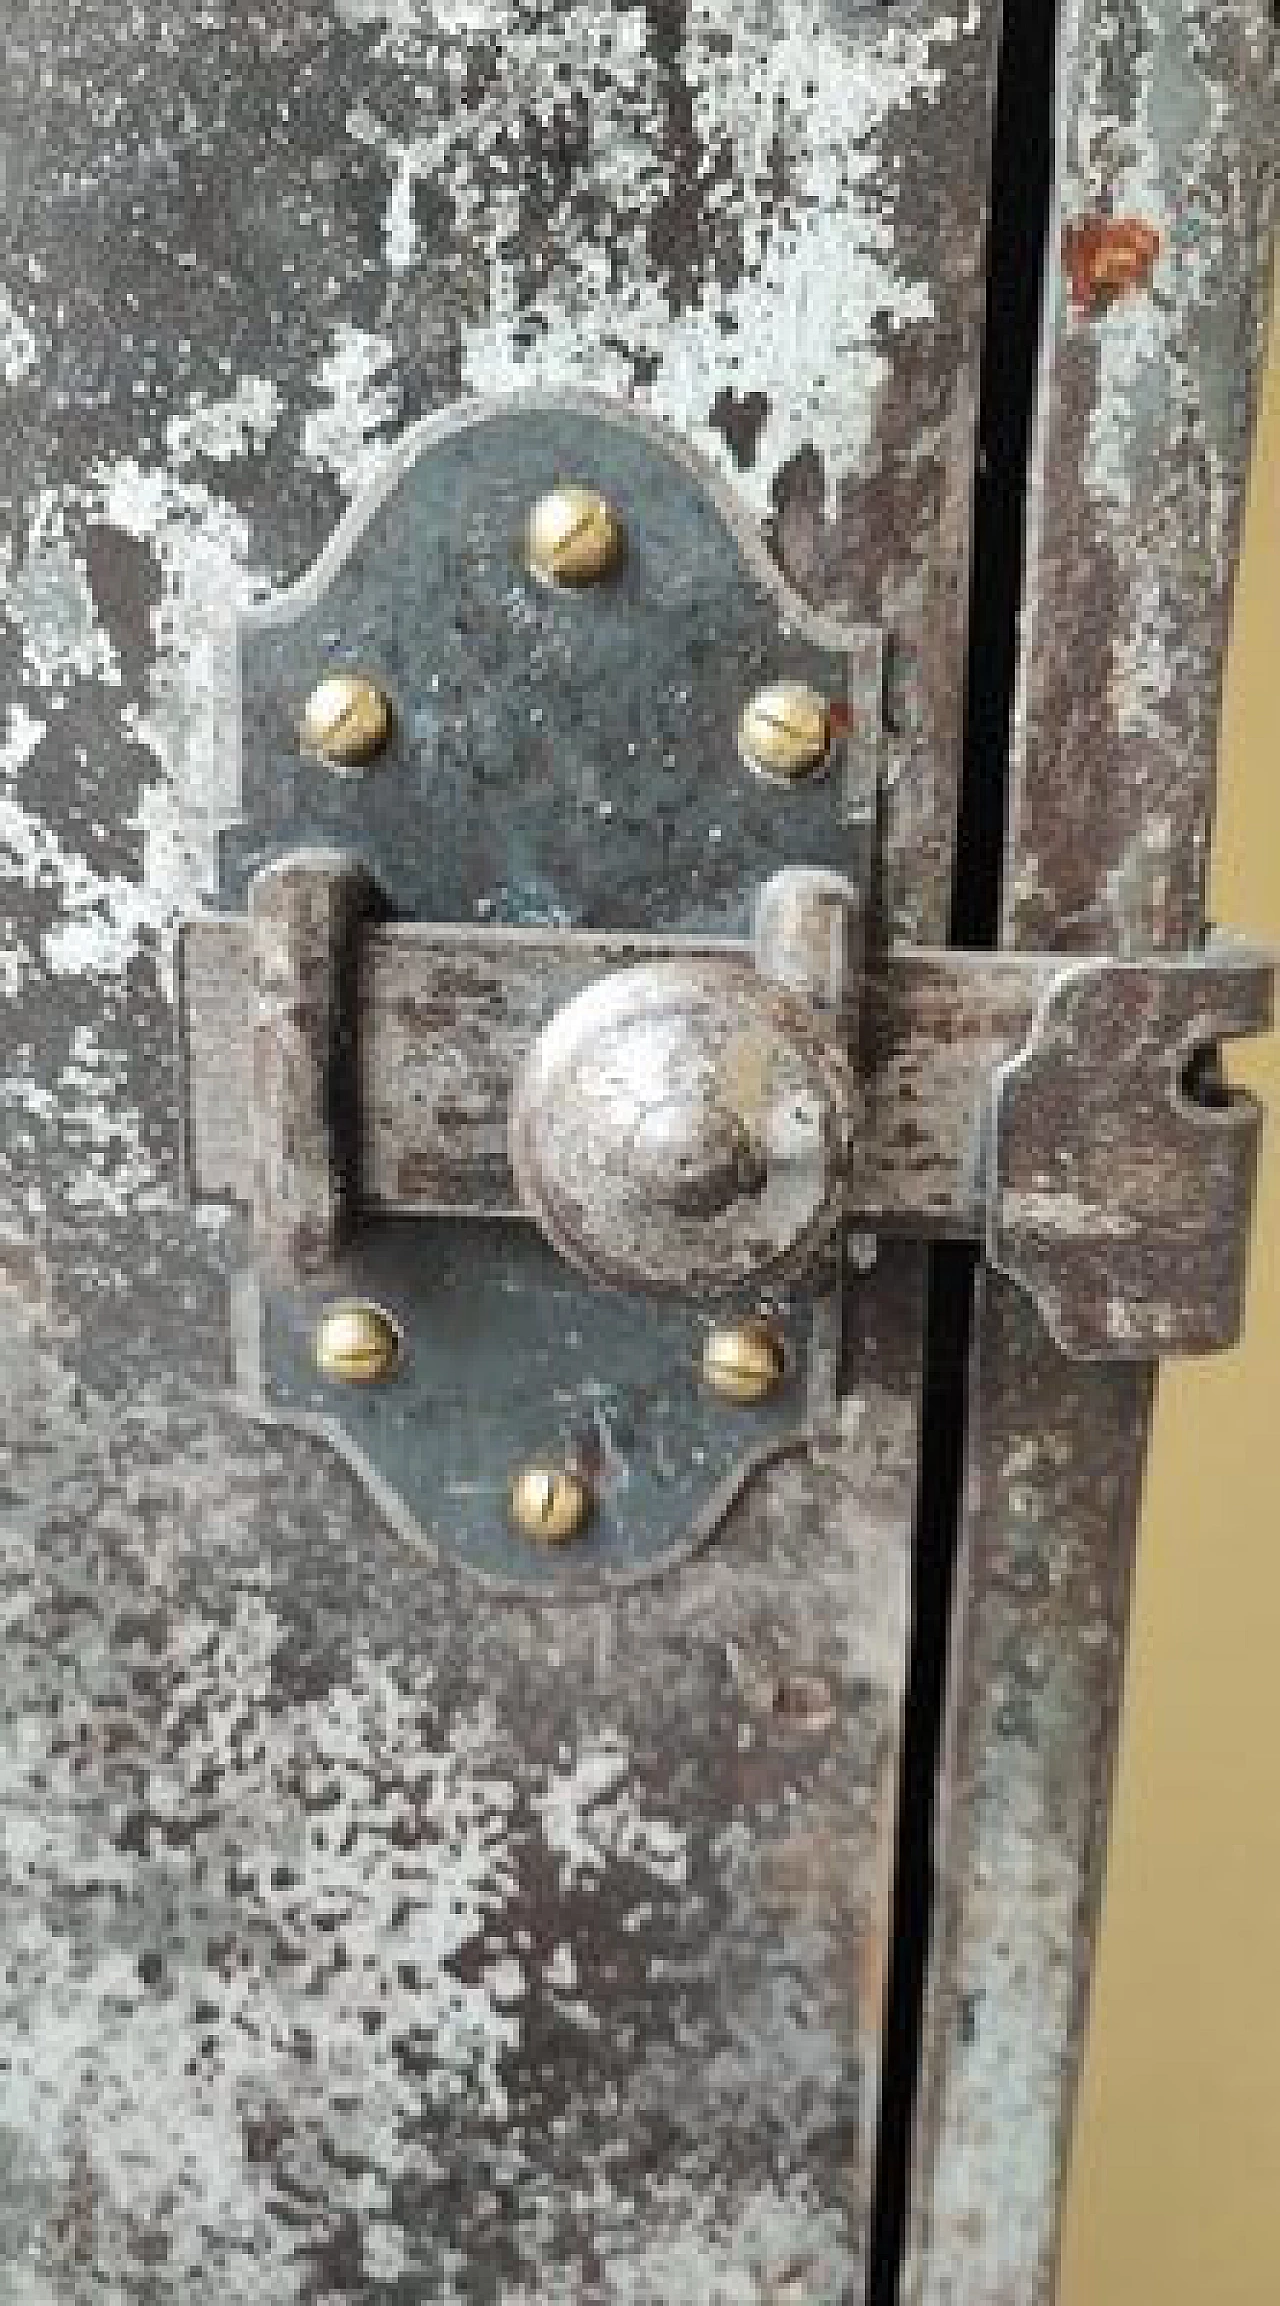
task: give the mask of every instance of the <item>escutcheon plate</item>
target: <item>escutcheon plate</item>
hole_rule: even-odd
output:
[[[858,871],[874,809],[882,729],[882,634],[813,613],[787,585],[716,473],[665,426],[635,410],[583,396],[465,407],[414,428],[376,490],[354,505],[305,579],[244,619],[239,632],[239,812],[220,837],[219,903],[241,912],[255,871],[302,846],[335,845],[362,862],[395,917],[419,922],[739,937],[749,932],[756,889],[786,864]],[[344,1263],[315,1284],[281,1285],[251,1263],[239,1280],[234,1320],[239,1391],[257,1414],[319,1430],[350,1462],[407,1542],[452,1553],[498,1588],[579,1594],[644,1578],[708,1541],[754,1472],[796,1451],[836,1389],[841,1293],[834,1269],[802,1291],[717,1296],[713,1318],[765,1316],[785,1345],[786,1377],[769,1399],[749,1406],[714,1397],[700,1376],[710,1303],[661,1304],[600,1288],[569,1272],[527,1223],[469,1214],[463,1192],[458,1214],[410,1220],[363,1210]],[[596,488],[621,519],[626,549],[605,585],[550,587],[527,566],[528,508],[566,479]],[[788,787],[764,782],[741,757],[737,730],[745,699],[777,678],[803,682],[829,701],[832,742],[820,773]],[[366,777],[340,776],[298,738],[316,683],[356,671],[390,700],[390,737]],[[347,1385],[316,1368],[311,1339],[326,1306],[347,1295],[371,1298],[397,1322],[403,1349],[385,1384]],[[511,1526],[508,1488],[519,1465],[553,1459],[589,1475],[595,1500],[587,1532],[565,1549],[539,1548]]]
[[[711,1394],[701,1370],[711,1313],[597,1289],[570,1271],[524,1223],[446,1218],[383,1218],[363,1229],[348,1259],[322,1283],[281,1289],[243,1277],[237,1326],[238,1375],[245,1397],[258,1413],[321,1431],[377,1496],[390,1523],[412,1546],[455,1553],[492,1586],[574,1595],[627,1586],[686,1557],[711,1539],[744,1485],[765,1465],[806,1450],[806,1393],[814,1378],[809,1307],[802,1299],[770,1294],[744,1300],[743,1311],[763,1316],[784,1345],[785,1370],[777,1389],[756,1404],[740,1405]],[[346,1297],[369,1298],[391,1316],[403,1339],[396,1371],[381,1384],[345,1384],[316,1368],[312,1339],[326,1307]],[[566,1547],[539,1546],[512,1527],[509,1484],[524,1463],[549,1461],[585,1476],[594,1498],[585,1534]]]

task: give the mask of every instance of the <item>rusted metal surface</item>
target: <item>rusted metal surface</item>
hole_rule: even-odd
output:
[[[1103,315],[1118,298],[1148,290],[1160,246],[1160,235],[1153,227],[1136,218],[1092,216],[1064,222],[1061,233],[1061,259],[1075,310],[1093,318]]]
[[[1266,299],[1277,126],[1272,27],[1264,0],[1083,0],[1064,11],[1058,60],[1056,218],[1037,436],[1005,891],[1006,940],[1141,955],[1198,945],[1229,604]],[[967,1501],[952,1642],[935,1920],[904,2296],[911,2306],[1046,2306],[1054,2292],[1058,2220],[1102,1883],[1112,1766],[1120,1715],[1125,1622],[1152,1382],[1150,1371],[1066,1366],[1044,1327],[1005,1285],[988,1280],[976,1333]],[[1081,219],[1108,221],[1082,280]],[[1096,250],[1117,251],[1117,225],[1128,254],[1098,274]]]
[[[0,2262],[31,2299],[142,2290],[154,2301],[329,2297],[770,2299],[860,2294],[887,1912],[919,1377],[920,1260],[887,1246],[813,1347],[828,1450],[762,1477],[732,1536],[678,1575],[550,1624],[531,1604],[482,1604],[461,1570],[411,1557],[329,1449],[225,1410],[228,1281],[246,1250],[237,1220],[181,1201],[171,931],[217,884],[216,836],[235,798],[237,666],[223,617],[309,565],[347,503],[421,414],[517,382],[634,395],[708,452],[808,596],[898,635],[888,831],[897,929],[940,937],[950,870],[993,8],[632,7],[580,0],[425,10],[364,0],[56,12],[16,0],[0,80],[4,716],[0,731],[7,1018],[3,1192],[4,1985],[0,1986]]]

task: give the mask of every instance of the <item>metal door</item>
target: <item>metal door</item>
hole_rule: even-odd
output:
[[[1031,320],[1002,381],[998,296],[1018,251],[1018,102],[1048,128],[1051,26],[1035,9],[1010,13],[996,123],[997,6],[546,0],[98,6],[9,10],[3,95],[3,1181],[0,1234],[5,1649],[0,2040],[0,2289],[17,2300],[844,2301],[903,2287],[917,2301],[1046,2299],[1094,1916],[1151,1357],[1070,1359],[1027,1291],[983,1269],[965,1394],[971,1251],[929,1250],[926,1227],[860,1222],[803,1288],[737,1295],[726,1328],[697,1288],[663,1308],[577,1280],[521,1219],[475,1213],[474,1175],[369,1238],[381,1295],[405,1291],[409,1379],[373,1455],[294,1368],[324,1303],[263,1279],[243,1206],[192,1193],[193,1131],[239,1177],[248,1076],[184,1072],[177,1037],[280,834],[358,836],[369,780],[308,788],[279,704],[359,638],[389,668],[410,803],[381,799],[376,863],[408,920],[542,954],[563,936],[566,1000],[630,939],[740,937],[746,897],[780,867],[866,872],[882,952],[982,941],[1003,767],[982,757],[974,696],[997,698],[1017,601],[983,561],[1020,527]],[[1271,95],[1263,8],[1150,0],[1066,17],[1001,943],[1144,964],[1196,946],[1215,719],[1261,296]],[[624,495],[636,590],[612,598],[610,644],[573,640],[573,708],[551,744],[560,608],[501,566],[506,641],[485,621],[495,537],[555,476],[600,477]],[[538,1465],[585,1430],[621,1506],[581,1552],[467,1543],[461,1466],[502,1492]],[[828,673],[843,785],[759,780],[720,738],[758,676]],[[1021,1052],[1030,1027],[993,959],[967,1027],[973,1074]],[[942,1637],[948,1624],[943,1812],[928,1993],[918,2008]],[[410,1128],[413,1004],[386,997],[390,1128]],[[688,652],[687,721],[665,722],[647,683],[664,650]],[[257,1397],[244,1387],[246,1322],[283,1355]],[[574,818],[556,834],[557,777],[574,754]],[[438,1062],[469,1062],[455,1006]]]

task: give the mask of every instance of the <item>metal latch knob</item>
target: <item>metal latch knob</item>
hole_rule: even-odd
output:
[[[844,994],[860,910],[856,889],[833,874],[787,872],[768,885],[758,904],[754,956],[736,945],[720,957],[673,958],[616,970],[589,985],[556,1013],[538,1036],[514,1084],[509,1142],[512,1170],[522,1205],[560,1254],[599,1283],[658,1292],[712,1294],[804,1269],[839,1237],[848,1126],[850,1062]]]

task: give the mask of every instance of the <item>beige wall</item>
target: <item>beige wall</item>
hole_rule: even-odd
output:
[[[1065,2225],[1060,2306],[1280,2306],[1280,1036],[1232,1057],[1229,1071],[1267,1104],[1272,1120],[1258,1198],[1245,1343],[1231,1355],[1172,1368],[1162,1382],[1139,1555],[1125,1728],[1116,1790],[1108,1884]],[[1212,896],[1214,919],[1280,945],[1280,329],[1273,324],[1272,356],[1256,448],[1228,671]]]

